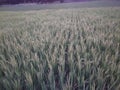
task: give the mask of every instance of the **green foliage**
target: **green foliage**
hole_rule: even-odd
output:
[[[18,12],[0,12],[0,90],[119,90],[120,88],[120,35],[120,7],[108,8],[101,8],[71,9],[49,10]]]

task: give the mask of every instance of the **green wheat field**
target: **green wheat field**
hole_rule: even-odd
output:
[[[0,14],[0,90],[120,90],[120,7],[108,7],[104,8],[87,8],[65,9],[52,9],[34,11],[1,11]]]

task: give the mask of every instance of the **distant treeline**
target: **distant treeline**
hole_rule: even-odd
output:
[[[14,4],[27,3],[52,3],[56,1],[60,2],[61,3],[65,2],[66,0],[0,0],[0,5],[5,4]],[[75,2],[78,1],[76,2],[81,1],[120,1],[120,0],[67,0],[69,2]]]
[[[0,0],[0,5],[5,4],[14,4],[27,3],[51,3],[56,1],[60,1],[58,2],[63,3],[65,1],[63,0]]]
[[[27,3],[52,3],[56,1],[61,2],[59,3],[64,3],[62,2],[67,1],[65,0],[0,0],[0,5],[7,4],[14,4]],[[73,2],[76,1],[74,2],[79,1],[94,1],[92,0],[67,0],[68,2]]]

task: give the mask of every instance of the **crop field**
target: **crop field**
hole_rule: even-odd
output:
[[[88,8],[66,9],[58,9],[31,11],[21,11],[17,12],[13,11],[1,11],[0,14],[0,90],[120,90],[120,7],[102,7],[100,8]]]

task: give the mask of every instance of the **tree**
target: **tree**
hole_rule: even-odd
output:
[[[60,0],[60,3],[63,3],[64,1],[65,0]]]

